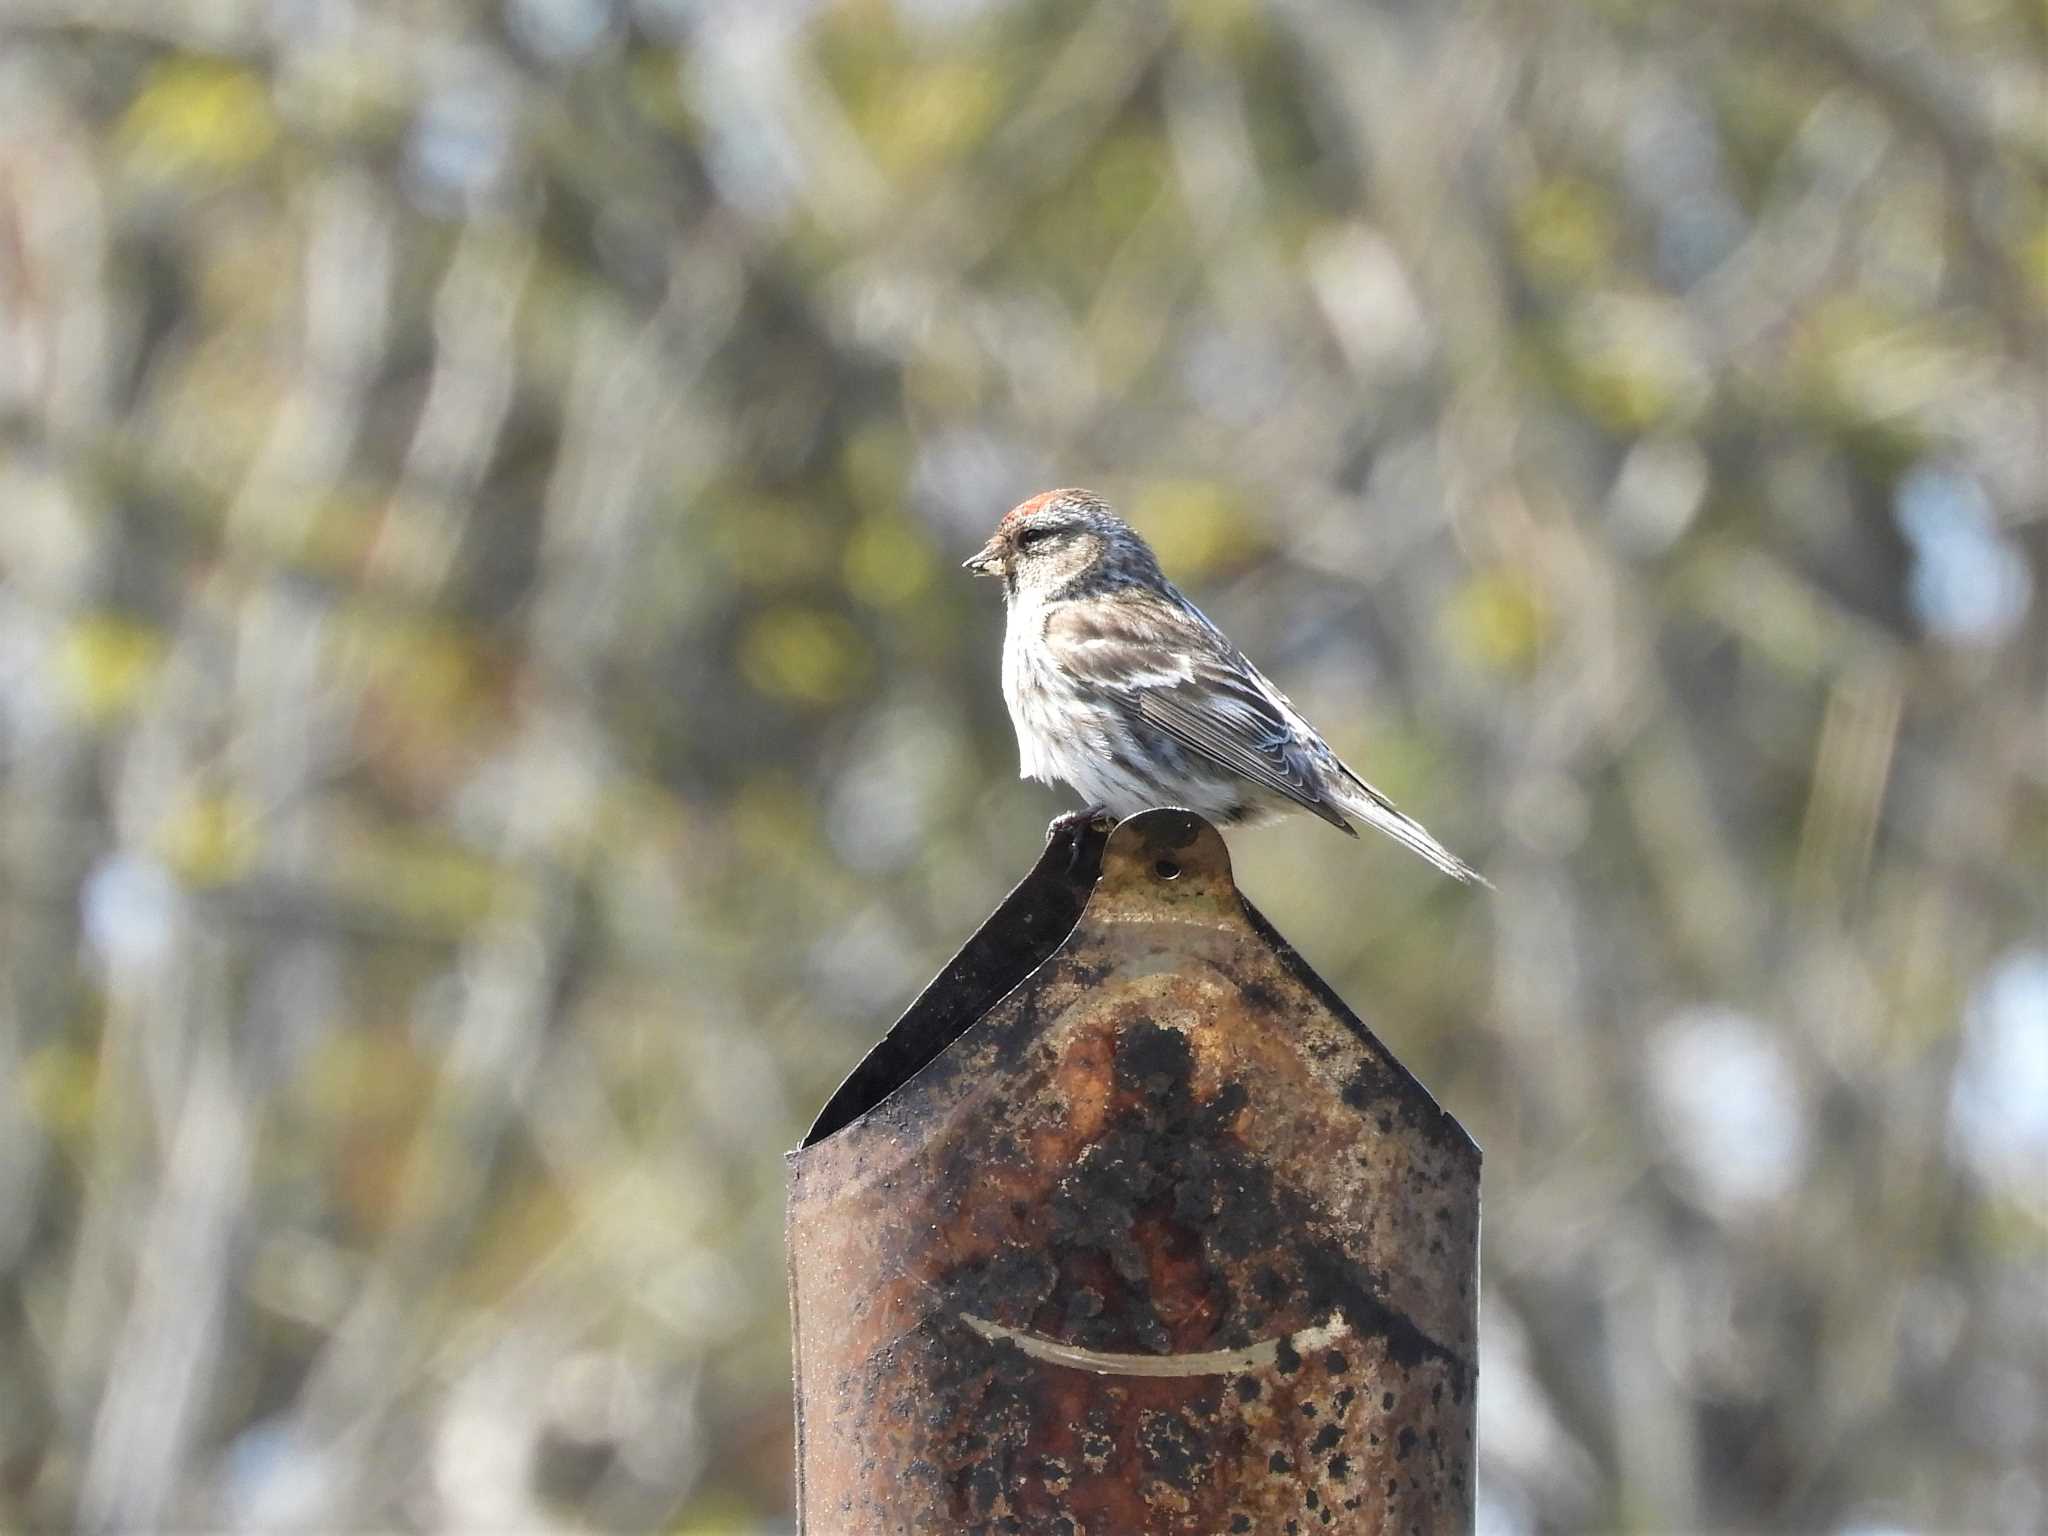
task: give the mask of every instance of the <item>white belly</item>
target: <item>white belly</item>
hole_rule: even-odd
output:
[[[1172,800],[1206,812],[1218,810],[1231,793],[1220,786],[1177,784],[1171,793],[1140,776],[1136,769],[1150,760],[1146,749],[1132,739],[1132,722],[1115,703],[1094,703],[1052,664],[1040,640],[1048,612],[1043,604],[1021,603],[1010,612],[1005,641],[1003,671],[1004,694],[1019,744],[1020,776],[1049,783],[1066,782],[1089,804],[1100,805],[1117,818]]]
[[[1048,613],[1042,604],[1020,599],[1011,607],[1006,628],[1002,671],[1003,691],[1019,745],[1021,777],[1047,782],[1070,779],[1068,757],[1057,745],[1072,730],[1071,710],[1061,702],[1070,691],[1063,680],[1053,675],[1040,640]]]

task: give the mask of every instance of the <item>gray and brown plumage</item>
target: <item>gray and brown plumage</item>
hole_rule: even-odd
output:
[[[1093,492],[1067,488],[1039,494],[1013,508],[965,569],[1003,581],[1007,612],[1002,685],[1020,746],[1022,776],[1071,784],[1096,810],[1120,818],[1155,805],[1180,805],[1229,826],[1305,809],[1354,837],[1353,818],[1376,827],[1459,881],[1480,879],[1476,872],[1345,765],[1279,690],[1164,576],[1150,547]]]

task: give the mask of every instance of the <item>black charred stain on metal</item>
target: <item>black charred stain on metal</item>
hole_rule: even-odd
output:
[[[1181,1489],[1192,1489],[1204,1465],[1200,1435],[1193,1425],[1179,1414],[1149,1412],[1141,1415],[1139,1441],[1146,1471]]]

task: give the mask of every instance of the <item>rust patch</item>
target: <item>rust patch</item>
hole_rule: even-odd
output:
[[[789,1234],[798,1367],[800,1508],[812,1536],[862,1532],[1173,1533],[1468,1529],[1471,1518],[1478,1153],[1456,1125],[1237,894],[1220,837],[1191,813],[1157,810],[1126,821],[1110,835],[1084,909],[1056,934],[1061,910],[1092,870],[1056,848],[911,1013],[882,1065],[856,1073],[793,1166]]]

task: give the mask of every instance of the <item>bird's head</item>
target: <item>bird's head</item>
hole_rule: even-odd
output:
[[[1043,593],[1065,588],[1086,577],[1112,582],[1158,576],[1156,559],[1139,534],[1108,508],[1101,497],[1085,489],[1069,488],[1040,493],[1010,509],[983,547],[962,566],[975,575],[1000,577],[1008,594]]]

